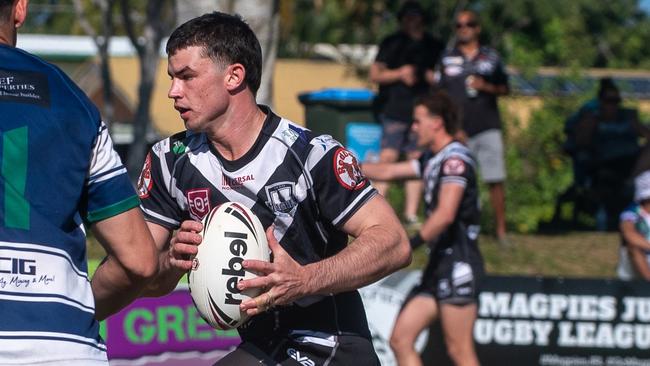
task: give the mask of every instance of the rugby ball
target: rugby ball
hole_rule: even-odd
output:
[[[246,259],[269,261],[270,253],[264,229],[256,215],[241,203],[229,202],[212,209],[203,220],[202,242],[198,247],[198,253],[193,259],[192,269],[188,273],[189,290],[194,303],[199,313],[212,327],[223,330],[236,328],[248,320],[248,316],[238,308],[240,304],[250,298],[258,296],[261,292],[260,288],[238,291],[237,284],[240,280],[255,278],[256,274],[243,269],[242,262]]]

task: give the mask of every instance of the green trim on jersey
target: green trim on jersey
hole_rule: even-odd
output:
[[[4,179],[4,226],[10,228],[30,230],[30,203],[24,198],[27,174],[28,150],[28,126],[22,127],[6,131],[2,137],[3,143],[1,175]]]
[[[92,223],[111,217],[124,212],[140,205],[140,201],[138,197],[134,195],[126,199],[109,206],[103,208],[99,210],[88,213],[87,220]]]

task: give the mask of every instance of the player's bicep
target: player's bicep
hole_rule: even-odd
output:
[[[389,231],[393,231],[397,232],[402,230],[401,225],[393,209],[388,203],[383,196],[377,194],[370,199],[353,214],[342,226],[343,231],[356,238],[360,236],[364,231],[373,226],[380,226]]]

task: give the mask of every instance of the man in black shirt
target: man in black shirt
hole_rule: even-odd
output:
[[[188,129],[154,145],[147,157],[138,186],[144,212],[154,238],[162,253],[160,292],[170,291],[184,273],[176,268],[189,270],[200,241],[201,219],[219,204],[231,201],[245,205],[256,214],[265,228],[274,262],[243,261],[244,268],[261,275],[257,278],[238,282],[238,289],[263,288],[260,295],[241,304],[240,309],[253,317],[238,329],[243,342],[238,348],[216,364],[225,365],[294,364],[301,361],[335,365],[378,365],[360,296],[356,290],[408,264],[410,253],[405,233],[392,209],[363,176],[353,155],[329,136],[315,136],[308,130],[276,115],[268,107],[256,105],[255,94],[260,85],[262,59],[260,45],[252,30],[238,17],[216,12],[187,21],[173,32],[167,44],[168,70],[171,80],[169,95]],[[348,245],[348,234],[355,238]]]
[[[507,243],[506,236],[505,203],[504,183],[506,176],[504,158],[504,151],[500,117],[496,97],[509,93],[508,80],[501,59],[495,50],[479,43],[480,26],[476,14],[471,11],[461,11],[456,19],[456,44],[454,48],[445,52],[441,58],[439,85],[448,92],[453,101],[461,107],[463,116],[463,129],[468,138],[467,143],[478,162],[482,180],[488,184],[491,200],[495,215],[497,238],[503,243]]]
[[[383,128],[382,143],[380,157],[380,162],[396,162],[403,153],[410,159],[419,157],[420,153],[416,146],[415,136],[410,130],[412,120],[413,102],[416,96],[425,93],[429,90],[434,68],[443,49],[444,45],[425,31],[425,21],[426,15],[421,5],[416,1],[406,1],[399,12],[400,30],[382,41],[375,61],[370,70],[370,80],[379,84],[379,92],[375,108]],[[422,186],[419,180],[410,180],[405,184],[406,197],[404,209],[404,218],[407,223],[414,223],[417,219],[417,213]],[[385,194],[389,183],[381,182],[374,184],[381,194]]]

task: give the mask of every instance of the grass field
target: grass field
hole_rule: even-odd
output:
[[[491,237],[483,235],[479,240],[481,251],[484,257],[488,274],[499,275],[514,275],[564,277],[610,278],[615,276],[615,268],[618,257],[619,237],[617,233],[575,232],[555,235],[509,235],[513,246],[503,248]],[[92,272],[103,255],[104,250],[90,237],[88,256],[91,262]],[[414,258],[411,268],[423,268],[428,257],[424,248],[420,248],[414,254]]]

